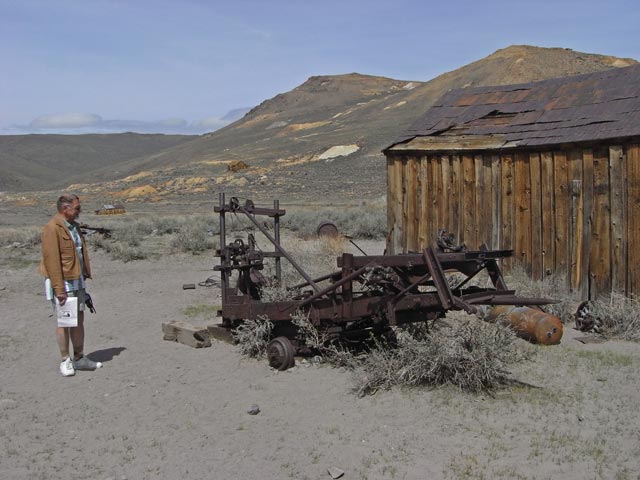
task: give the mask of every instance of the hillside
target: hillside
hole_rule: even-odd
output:
[[[354,73],[342,75],[312,77],[292,91],[278,95],[261,103],[239,120],[215,132],[176,143],[145,155],[133,154],[118,163],[117,174],[110,165],[95,169],[94,182],[132,175],[123,182],[113,181],[106,184],[81,186],[83,193],[99,195],[120,191],[125,198],[132,192],[143,193],[150,199],[159,199],[176,194],[187,194],[194,190],[208,193],[224,191],[234,195],[264,198],[294,199],[301,202],[326,201],[337,198],[355,201],[383,196],[385,192],[385,163],[381,150],[419,117],[445,92],[454,88],[527,82],[554,77],[586,73],[635,64],[636,60],[576,52],[568,49],[525,46],[511,46],[470,64],[427,81],[397,80]],[[244,161],[250,167],[232,174],[227,168],[231,161]],[[30,185],[42,185],[48,175],[42,174]]]
[[[128,161],[142,164],[154,155],[196,138],[195,136],[173,135],[155,135],[128,133],[118,134],[65,135],[16,135],[0,136],[0,191],[22,191],[66,188],[71,183],[93,183],[121,178],[128,172],[123,172],[123,164]]]

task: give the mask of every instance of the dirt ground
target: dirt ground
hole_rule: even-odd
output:
[[[349,371],[298,361],[296,368],[280,373],[269,368],[266,361],[243,358],[232,345],[215,340],[210,348],[196,349],[162,339],[161,322],[174,320],[213,324],[184,316],[186,307],[220,303],[216,287],[182,290],[183,283],[197,283],[212,275],[213,256],[178,256],[126,263],[111,260],[99,252],[93,252],[94,279],[88,284],[99,312],[87,315],[87,351],[92,359],[104,362],[104,368],[63,379],[58,371],[59,358],[54,338],[54,322],[35,267],[3,271],[0,280],[0,356],[3,365],[0,386],[0,479],[99,479],[103,480],[172,479],[330,479],[329,468],[340,469],[348,479],[455,479],[459,478],[550,479],[640,479],[640,421],[636,410],[640,400],[640,345],[615,341],[585,345],[574,339],[582,334],[567,327],[561,346],[541,347],[533,360],[515,369],[513,376],[524,384],[497,392],[494,396],[464,394],[453,388],[398,389],[360,398],[353,393]],[[254,403],[261,409],[257,416],[246,413]]]

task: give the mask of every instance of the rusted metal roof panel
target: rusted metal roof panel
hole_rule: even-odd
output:
[[[593,141],[640,136],[640,64],[624,68],[616,68],[602,72],[515,85],[461,89],[450,91],[438,100],[428,112],[389,147],[391,149],[416,137],[457,136],[464,137],[464,150],[474,143],[468,139],[476,135],[483,138],[478,145],[497,145],[501,142],[510,147]],[[438,146],[443,142],[435,141],[413,142],[431,150],[429,145]],[[494,143],[485,139],[492,135],[497,137]],[[449,137],[444,144],[455,146]]]

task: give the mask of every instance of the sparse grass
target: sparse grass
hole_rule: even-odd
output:
[[[183,309],[183,313],[186,317],[191,318],[211,318],[216,316],[217,312],[221,307],[220,305],[198,304],[200,305],[191,305]]]
[[[584,360],[589,363],[594,363],[601,367],[605,367],[607,368],[614,367],[618,368],[631,366],[634,362],[634,358],[632,356],[610,351],[583,351],[579,350],[575,352],[577,357]]]

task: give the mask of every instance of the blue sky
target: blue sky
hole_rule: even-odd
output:
[[[579,51],[640,59],[640,7],[637,0],[577,1],[458,0],[454,2],[422,0],[229,0],[0,0],[0,134],[117,132],[204,133],[228,123],[223,117],[234,109],[252,107],[280,93],[290,91],[311,76],[356,72],[405,80],[427,80],[514,44],[569,48]]]

